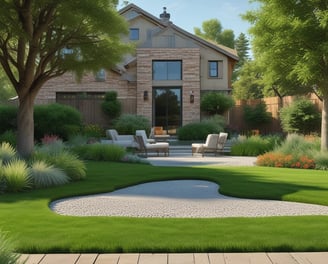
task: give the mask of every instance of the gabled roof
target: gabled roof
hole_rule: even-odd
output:
[[[130,4],[125,7],[120,10],[119,9],[119,14],[123,14],[129,11],[130,10],[134,10],[138,13],[142,15],[146,18],[150,20],[164,30],[165,30],[169,27],[170,27],[182,35],[183,35],[201,44],[217,51],[229,57],[234,60],[238,61],[239,59],[237,53],[238,52],[234,49],[229,48],[223,45],[222,45],[208,41],[190,33],[183,29],[177,26],[170,21],[169,22],[165,22],[151,14],[142,9],[134,4]]]

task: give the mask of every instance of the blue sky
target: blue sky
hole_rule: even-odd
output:
[[[256,3],[251,3],[247,0],[169,0],[131,0],[128,2],[136,5],[155,16],[158,16],[163,11],[163,7],[167,7],[167,11],[171,16],[171,21],[176,25],[191,33],[194,33],[194,27],[201,27],[203,21],[215,18],[221,22],[223,29],[232,29],[236,37],[242,32],[248,35],[248,30],[250,26],[248,22],[241,19],[240,14],[242,14],[249,10],[254,10],[259,5]],[[122,8],[122,0],[120,0],[119,8]]]

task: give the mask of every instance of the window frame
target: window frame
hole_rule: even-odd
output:
[[[209,60],[208,63],[208,77],[211,78],[219,78],[219,61],[215,60]],[[215,69],[214,69],[210,66],[215,65],[216,65]],[[211,74],[213,73],[214,70],[215,72],[215,74]]]
[[[174,81],[178,80],[182,80],[182,67],[183,63],[182,60],[153,60],[152,63],[152,80],[157,81],[168,81],[172,80]],[[163,68],[164,66],[165,70],[159,73],[156,73],[154,68]],[[179,73],[177,73],[174,71],[172,71],[174,68],[175,67],[179,67]],[[172,65],[170,68],[170,64],[172,64],[173,63],[178,63],[177,65]],[[164,76],[165,74],[165,78],[164,78],[160,76]],[[178,78],[177,78],[174,76],[178,76]],[[157,67],[156,66],[156,64],[158,64]],[[173,69],[172,66],[174,66]]]
[[[129,31],[129,40],[136,41],[140,39],[140,29],[138,28],[130,28]]]

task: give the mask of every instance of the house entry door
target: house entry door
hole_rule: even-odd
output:
[[[157,87],[153,89],[153,126],[161,126],[165,130],[166,130],[171,134],[175,134],[176,129],[181,126],[182,114],[181,91],[181,87],[171,87],[159,88]]]

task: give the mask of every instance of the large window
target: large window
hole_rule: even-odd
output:
[[[139,29],[137,28],[130,28],[130,40],[139,40]]]
[[[153,61],[152,69],[153,73],[153,80],[182,80],[182,61]]]
[[[208,63],[209,75],[207,75],[211,78],[223,78],[223,73],[222,69],[223,63],[222,61],[209,61]]]

